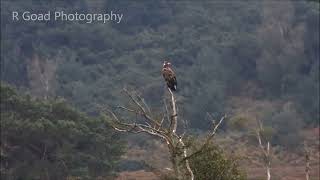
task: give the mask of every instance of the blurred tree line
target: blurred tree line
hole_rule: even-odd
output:
[[[19,95],[13,88],[1,83],[1,144],[0,148],[1,168],[1,179],[12,180],[34,180],[65,179],[74,177],[76,179],[95,179],[102,176],[112,176],[117,162],[124,151],[124,142],[119,137],[106,123],[102,118],[90,118],[71,107],[61,100],[49,100],[45,101],[37,100],[28,95]]]
[[[294,114],[281,108],[266,113],[264,117],[281,134],[293,133],[301,127],[316,126],[319,120],[319,1],[286,1],[276,2],[247,0],[227,2],[204,1],[203,2],[155,0],[144,2],[137,1],[93,0],[58,1],[18,0],[13,1],[3,0],[1,9],[1,80],[15,85],[23,90],[27,89],[34,95],[42,97],[63,97],[80,109],[91,115],[97,115],[96,104],[119,104],[120,89],[125,86],[132,86],[138,88],[152,107],[160,106],[164,91],[164,85],[160,72],[164,58],[170,58],[177,74],[178,82],[178,102],[180,114],[190,122],[190,128],[205,129],[211,123],[205,120],[205,112],[216,112],[217,116],[229,109],[228,100],[233,97],[248,97],[259,100],[268,100],[275,103],[292,104]],[[13,22],[11,16],[12,11],[26,11],[41,12],[61,10],[66,12],[103,13],[111,11],[125,14],[120,24],[113,23],[101,24],[97,23],[89,24],[78,22],[61,22],[57,21],[43,22]]]

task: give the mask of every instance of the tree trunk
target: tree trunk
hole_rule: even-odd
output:
[[[181,173],[179,167],[179,159],[177,155],[176,154],[175,150],[170,150],[171,157],[171,161],[173,168],[174,174],[177,180],[182,180]]]
[[[270,172],[270,168],[271,167],[267,166],[267,180],[270,180],[271,176]]]
[[[309,152],[307,152],[306,155],[306,166],[305,170],[306,180],[309,180],[309,176],[310,166],[310,159]]]

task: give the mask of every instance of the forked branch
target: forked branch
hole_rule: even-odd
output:
[[[124,106],[118,106],[115,108],[141,117],[142,117],[143,121],[139,123],[137,122],[129,123],[125,121],[121,121],[119,117],[112,110],[108,109],[107,112],[112,120],[108,120],[110,125],[117,131],[123,132],[140,133],[146,133],[155,136],[159,137],[165,140],[168,146],[171,161],[176,177],[180,180],[184,179],[181,173],[181,167],[185,167],[185,169],[188,173],[191,180],[194,180],[194,174],[190,166],[189,158],[201,153],[213,138],[216,133],[218,128],[226,116],[222,117],[218,123],[214,125],[212,131],[208,135],[204,144],[200,148],[200,149],[188,156],[188,148],[183,141],[183,135],[177,135],[178,117],[175,97],[172,91],[168,87],[168,91],[170,96],[170,107],[167,106],[166,100],[164,100],[165,114],[159,119],[153,118],[150,109],[145,102],[142,97],[136,94],[130,92],[126,89],[123,89],[123,91],[133,103],[136,108],[132,108]],[[166,118],[168,121],[168,125],[164,122]],[[185,166],[179,166],[182,162]],[[176,152],[184,152],[181,154]]]
[[[216,125],[215,123],[212,130],[207,136],[204,144],[202,144],[200,148],[188,156],[184,158],[183,157],[183,161],[185,161],[199,154],[204,151],[207,146],[208,148],[208,145],[215,135],[219,127],[223,121],[226,117],[226,115],[224,115],[219,121]]]
[[[258,129],[256,131],[256,137],[258,141],[260,150],[262,151],[264,159],[264,163],[266,170],[267,176],[267,180],[270,180],[271,178],[271,158],[270,147],[270,143],[267,139],[266,141],[266,145],[263,145],[261,134],[262,131],[263,133],[263,125],[261,121],[259,120],[257,120],[258,125]]]

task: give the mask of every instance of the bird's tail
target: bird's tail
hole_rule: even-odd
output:
[[[177,91],[177,86],[175,85],[168,87],[173,91]]]

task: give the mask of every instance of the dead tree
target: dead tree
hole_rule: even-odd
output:
[[[258,141],[259,145],[259,147],[263,155],[263,162],[266,169],[267,179],[268,180],[270,180],[271,176],[271,160],[270,145],[270,141],[263,137],[262,132],[264,131],[263,126],[260,120],[256,120],[258,121],[258,129],[256,131],[256,137]]]
[[[48,99],[50,95],[52,95],[53,90],[53,86],[55,81],[56,70],[58,66],[58,63],[59,57],[50,60],[48,59],[42,59],[37,55],[35,55],[31,58],[30,62],[27,67],[28,75],[30,86],[32,93],[37,96],[46,99]]]
[[[305,174],[306,180],[309,180],[310,178],[310,168],[311,170],[310,165],[310,159],[311,151],[308,146],[306,142],[304,142],[304,146],[305,160]]]
[[[146,133],[155,137],[158,137],[162,139],[166,142],[168,148],[173,169],[176,178],[179,180],[185,179],[185,175],[189,179],[194,180],[194,174],[190,165],[189,159],[199,154],[208,144],[213,138],[216,133],[218,128],[222,122],[225,118],[225,116],[220,119],[218,123],[214,125],[212,130],[207,137],[203,145],[197,150],[189,154],[188,149],[183,140],[184,138],[184,134],[177,134],[178,118],[176,103],[176,100],[171,90],[169,88],[168,90],[170,98],[170,108],[164,103],[165,108],[165,112],[161,119],[154,118],[152,113],[142,97],[135,93],[130,92],[126,89],[123,89],[123,91],[133,104],[135,108],[131,108],[123,106],[117,106],[116,108],[127,112],[132,113],[142,118],[142,122],[131,121],[131,122],[122,120],[113,110],[107,109],[107,113],[112,117],[107,119],[109,124],[116,130],[121,132],[140,133]]]

